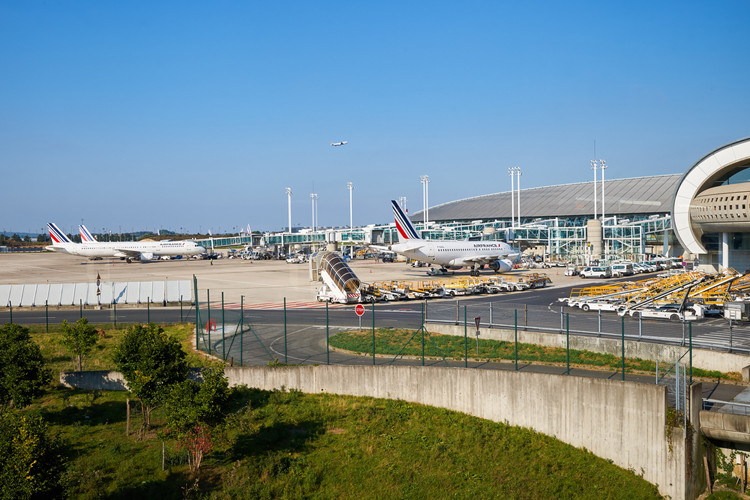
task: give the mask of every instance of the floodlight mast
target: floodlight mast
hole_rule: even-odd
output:
[[[594,219],[598,218],[597,217],[597,175],[596,171],[598,167],[598,165],[596,160],[592,160],[590,161],[591,165],[591,168],[594,172]]]
[[[424,229],[428,229],[427,228],[429,217],[428,185],[430,181],[428,175],[423,175],[419,177],[423,186],[423,215]]]
[[[521,196],[520,181],[520,177],[522,174],[520,167],[515,167],[517,175],[517,207],[518,227],[522,226],[521,225],[521,202],[520,200]]]
[[[318,197],[318,195],[314,193],[310,193],[312,208],[312,230],[316,232],[316,201]]]
[[[289,232],[292,233],[291,203],[291,198],[292,192],[291,188],[286,187],[286,193],[288,196],[288,222]]]
[[[354,187],[352,182],[347,182],[347,189],[349,190],[350,206],[350,244],[351,242],[350,249],[350,256],[353,256],[353,217],[352,198],[352,194]]]
[[[599,162],[601,173],[601,182],[602,186],[601,190],[602,206],[602,223],[604,223],[605,213],[605,200],[604,177],[604,172],[606,168],[608,168],[604,160],[600,159]]]
[[[509,167],[508,171],[511,178],[511,228],[515,225],[515,167]]]

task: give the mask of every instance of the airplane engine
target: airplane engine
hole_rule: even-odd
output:
[[[153,259],[154,255],[153,253],[149,252],[143,252],[145,253],[141,253],[140,258],[141,261],[150,261]]]
[[[513,269],[513,264],[510,260],[506,259],[497,260],[489,264],[489,268],[493,270],[497,273],[504,273],[509,271]]]

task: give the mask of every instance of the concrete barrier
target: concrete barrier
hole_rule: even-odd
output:
[[[308,393],[328,393],[404,400],[458,411],[494,421],[530,428],[577,447],[582,447],[627,469],[632,469],[657,486],[662,494],[675,499],[694,498],[686,473],[686,442],[682,429],[666,430],[666,388],[661,386],[579,377],[508,371],[391,366],[304,366],[300,367],[226,367],[225,371],[231,386],[245,385],[266,390],[292,388]]]
[[[716,370],[722,372],[741,372],[745,381],[750,381],[750,369],[742,371],[750,364],[750,356],[717,351],[693,348],[693,367],[709,370]],[[647,360],[670,360],[674,362],[685,353],[687,347],[673,346],[647,342],[641,342],[625,340],[625,356]],[[587,337],[570,335],[570,349],[583,350],[622,356],[621,340],[609,338]],[[566,348],[566,335],[529,331],[518,330],[518,342],[544,346]],[[480,328],[480,338],[514,342],[514,330]],[[464,336],[464,329],[462,325],[430,324],[426,326],[430,332],[458,336]]]
[[[529,428],[556,438],[575,447],[581,447],[624,468],[633,470],[658,487],[661,494],[676,499],[694,499],[701,490],[700,462],[689,457],[701,457],[699,432],[689,433],[688,440],[681,428],[667,429],[666,387],[661,386],[592,378],[524,372],[431,367],[322,365],[290,367],[224,367],[230,386],[244,385],[265,390],[288,388],[314,394],[327,393],[403,400],[457,411],[494,421]],[[85,389],[127,390],[120,372],[63,372],[60,378],[61,385]],[[690,421],[700,427],[701,385],[696,383],[691,389]],[[200,369],[192,369],[190,378],[200,379]]]

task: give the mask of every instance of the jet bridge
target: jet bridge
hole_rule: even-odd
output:
[[[324,251],[315,253],[310,257],[310,281],[323,283],[317,292],[317,301],[322,302],[336,302],[344,304],[361,301],[360,281],[343,259],[339,253]]]

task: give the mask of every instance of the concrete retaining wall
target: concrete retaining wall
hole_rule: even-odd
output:
[[[693,367],[709,370],[717,370],[723,372],[738,372],[742,373],[744,368],[750,365],[750,356],[693,348]],[[675,361],[685,353],[686,348],[653,343],[625,340],[625,357],[635,357],[647,360],[670,360]],[[615,339],[607,338],[587,337],[570,335],[570,349],[584,350],[621,356],[621,342]],[[560,334],[526,331],[518,330],[518,342],[553,347],[566,347],[566,336]],[[514,342],[514,330],[480,328],[480,338]],[[431,332],[449,335],[464,336],[464,329],[463,325],[428,324],[427,328]],[[471,328],[470,337],[475,330]]]
[[[681,428],[672,432],[671,451],[665,428],[667,406],[665,387],[600,379],[532,373],[454,368],[375,366],[305,366],[280,368],[258,367],[227,367],[225,371],[231,387],[242,384],[266,390],[292,388],[308,393],[328,393],[404,400],[458,411],[491,420],[529,428],[557,438],[576,447],[584,447],[599,456],[610,459],[619,466],[643,472],[645,479],[657,485],[661,493],[675,499],[685,498],[689,488],[686,482],[685,452],[686,446]]]
[[[101,390],[124,391],[129,390],[122,373],[117,371],[84,371],[80,372],[60,372],[59,384],[64,387],[81,389],[86,390]],[[188,378],[198,382],[202,382],[202,368],[189,368]]]

